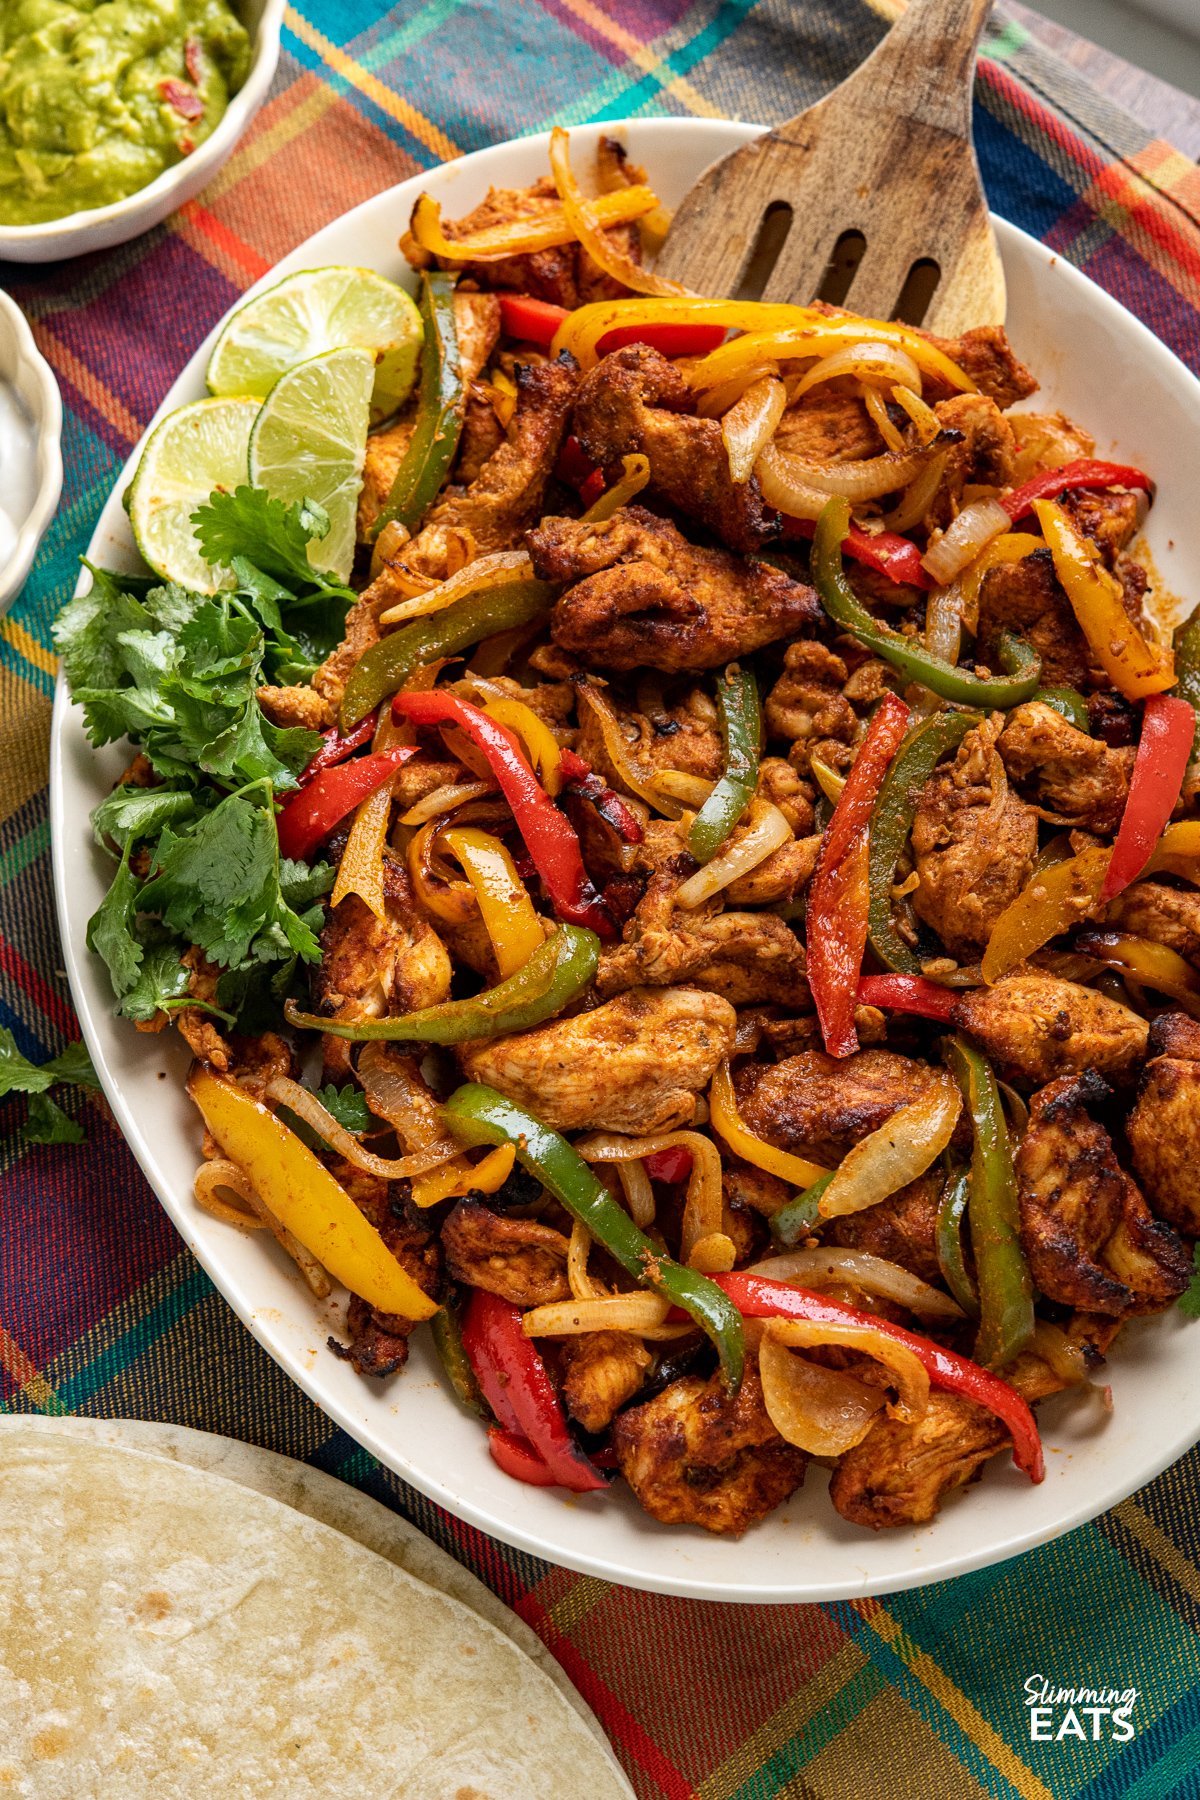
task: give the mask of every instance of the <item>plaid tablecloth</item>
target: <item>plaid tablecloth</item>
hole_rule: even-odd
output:
[[[24,1100],[0,1104],[0,1406],[163,1419],[237,1436],[309,1460],[397,1506],[492,1585],[544,1638],[601,1718],[640,1796],[735,1800],[820,1796],[824,1800],[1156,1800],[1200,1794],[1200,1459],[1195,1452],[1128,1503],[1049,1547],[980,1574],[887,1599],[827,1607],[739,1608],[647,1596],[567,1573],[489,1541],[404,1487],[331,1425],[256,1346],[178,1240],[98,1098],[71,1094],[64,1103],[88,1125],[83,1148],[25,1147],[14,1134]],[[50,890],[45,762],[55,664],[49,632],[105,494],[161,394],[216,318],[287,249],[347,207],[428,164],[545,125],[664,113],[784,118],[840,80],[885,29],[886,0],[408,0],[366,23],[363,0],[302,0],[287,7],[282,64],[270,99],[224,172],[165,226],[119,249],[53,268],[2,270],[61,382],[67,413],[63,504],[22,598],[0,625],[0,1019],[35,1059],[77,1035],[57,945]],[[1084,268],[1200,372],[1200,173],[998,16],[980,70],[975,127],[992,206]],[[1039,1674],[1058,1686],[1136,1688],[1129,1741],[1084,1717],[1059,1740],[1033,1741],[1024,1683]]]

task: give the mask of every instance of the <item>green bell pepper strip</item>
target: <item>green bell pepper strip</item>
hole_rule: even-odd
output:
[[[945,1185],[939,1205],[936,1223],[936,1253],[942,1276],[955,1300],[969,1317],[979,1318],[979,1296],[966,1268],[962,1238],[962,1224],[970,1193],[969,1170],[961,1169],[950,1176]]]
[[[410,529],[418,522],[442,486],[459,442],[465,416],[466,393],[462,377],[453,302],[456,275],[443,271],[424,272],[418,304],[424,328],[416,424],[410,444],[397,469],[387,501],[372,529],[375,537],[392,520]]]
[[[772,1216],[770,1220],[770,1230],[776,1241],[788,1248],[794,1247],[800,1239],[808,1235],[820,1223],[819,1202],[822,1195],[833,1179],[836,1171],[830,1171],[820,1176],[806,1189]]]
[[[465,1145],[512,1143],[521,1166],[537,1178],[640,1286],[655,1291],[685,1311],[708,1336],[716,1348],[725,1385],[733,1393],[741,1386],[744,1362],[744,1343],[740,1317],[735,1306],[711,1279],[670,1259],[637,1227],[592,1170],[561,1135],[487,1085],[469,1083],[459,1088],[441,1109],[446,1128]]]
[[[1034,692],[1032,699],[1051,707],[1078,730],[1091,736],[1091,725],[1086,700],[1077,690],[1068,686],[1039,687]]]
[[[899,861],[908,841],[921,790],[941,758],[959,745],[969,730],[981,722],[981,715],[968,712],[940,712],[927,717],[906,736],[885,776],[870,821],[868,872],[869,890],[868,937],[873,952],[884,967],[897,974],[920,975],[922,964],[899,934],[893,917],[892,890]]]
[[[1188,701],[1198,717],[1193,752],[1193,757],[1200,757],[1200,610],[1194,617],[1176,632],[1174,644],[1176,684],[1172,691],[1175,695]]]
[[[762,717],[757,685],[751,672],[730,664],[718,682],[717,698],[724,749],[724,773],[694,819],[688,838],[688,850],[702,864],[709,861],[733,831],[753,797],[757,783],[762,737]]]
[[[444,656],[452,656],[497,633],[525,624],[548,610],[555,593],[550,584],[531,580],[513,582],[467,595],[449,607],[393,631],[367,650],[355,665],[347,680],[340,711],[340,727],[347,732],[399,689],[415,668]]]
[[[479,1384],[463,1344],[462,1331],[461,1303],[457,1300],[447,1300],[432,1317],[430,1325],[434,1346],[456,1397],[465,1410],[483,1419],[490,1419]]]
[[[512,1034],[536,1026],[557,1015],[592,981],[599,960],[599,938],[590,930],[563,924],[548,938],[515,975],[472,997],[444,1003],[397,1016],[346,1022],[298,1011],[290,1001],[284,1006],[287,1023],[357,1042],[375,1040],[448,1044]]]
[[[1037,686],[1042,662],[1028,645],[1008,632],[1003,635],[997,656],[1005,676],[984,678],[961,669],[928,650],[919,639],[906,637],[875,620],[855,594],[842,568],[842,546],[849,531],[850,515],[848,500],[841,496],[828,500],[818,520],[812,555],[812,576],[827,615],[866,648],[905,675],[947,701],[968,706],[1004,710],[1031,698]]]
[[[1029,1345],[1034,1327],[1032,1287],[1028,1266],[1020,1242],[1017,1184],[999,1089],[989,1062],[960,1037],[944,1040],[943,1053],[947,1065],[959,1084],[974,1125],[974,1143],[970,1170],[967,1213],[977,1273],[980,1325],[975,1350],[976,1360],[991,1368],[1004,1368]]]

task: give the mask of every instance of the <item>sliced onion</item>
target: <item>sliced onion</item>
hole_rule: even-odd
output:
[[[736,485],[749,481],[759,455],[773,437],[787,404],[787,396],[782,382],[772,377],[766,377],[750,386],[723,417],[721,431],[729,462],[730,477]]]
[[[839,1217],[874,1206],[923,1174],[951,1140],[962,1106],[962,1095],[950,1075],[939,1074],[929,1092],[896,1112],[884,1124],[861,1141],[845,1156],[818,1202],[821,1218]]]
[[[956,666],[961,653],[962,633],[962,591],[957,581],[935,589],[929,594],[926,604],[924,636],[926,648],[946,662]]]
[[[689,1173],[682,1228],[682,1256],[686,1261],[697,1242],[706,1236],[720,1232],[723,1214],[722,1171],[719,1151],[711,1139],[696,1131],[680,1130],[640,1139],[609,1133],[595,1133],[575,1142],[574,1149],[587,1163],[610,1162],[618,1165],[643,1159],[670,1148],[683,1148],[691,1154],[693,1164]]]
[[[950,526],[931,542],[922,559],[923,566],[940,586],[953,580],[983,549],[993,538],[1011,529],[1011,520],[1002,506],[994,499],[977,500],[964,508]]]
[[[776,487],[795,485],[803,492],[823,493],[825,497],[842,496],[855,503],[878,497],[906,487],[924,468],[929,458],[928,448],[899,453],[888,452],[872,458],[842,461],[830,461],[804,456],[769,445],[760,456],[757,471],[764,494],[772,504],[788,510],[768,494],[767,479]]]
[[[930,457],[925,466],[908,488],[896,507],[882,518],[885,529],[900,533],[908,532],[923,519],[932,506],[942,482],[949,455],[949,450],[940,450]]]
[[[1009,1118],[1010,1132],[1018,1140],[1024,1136],[1029,1126],[1029,1108],[1023,1097],[1009,1084],[1003,1081],[997,1081]]]
[[[963,1317],[962,1310],[952,1298],[897,1264],[862,1250],[835,1247],[799,1250],[771,1257],[753,1266],[748,1272],[779,1280],[793,1280],[807,1287],[821,1287],[833,1283],[849,1282],[864,1291],[894,1300],[916,1314],[932,1318],[959,1319]]]
[[[810,769],[822,793],[835,806],[846,784],[846,777],[835,770],[814,754],[810,759]]]
[[[780,377],[779,363],[769,361],[750,366],[737,375],[702,394],[697,405],[697,412],[700,417],[720,418],[733,406],[749,388],[766,377]]]
[[[231,1162],[217,1160],[201,1166],[196,1175],[195,1190],[197,1200],[205,1209],[243,1229],[266,1228],[296,1264],[310,1290],[318,1300],[326,1300],[332,1292],[332,1283],[325,1269],[264,1203],[244,1172]],[[233,1192],[242,1200],[252,1216],[246,1221],[236,1215],[236,1209],[229,1207],[220,1213],[216,1207],[221,1204],[215,1190],[222,1186]]]
[[[1062,1328],[1039,1318],[1035,1324],[1030,1348],[1047,1363],[1055,1375],[1071,1385],[1088,1383],[1093,1373],[1081,1344],[1070,1342]]]
[[[904,436],[889,416],[886,403],[879,391],[868,383],[864,382],[860,390],[862,399],[868,414],[889,451],[899,452],[905,448]]]
[[[919,441],[924,445],[930,444],[942,428],[935,412],[911,385],[902,384],[892,389],[892,399],[906,411],[917,430]]]
[[[404,1159],[413,1174],[438,1166],[461,1153],[461,1146],[449,1138],[439,1136],[439,1112],[437,1102],[417,1073],[411,1060],[385,1044],[376,1042],[365,1045],[359,1059],[357,1073],[372,1111],[393,1126],[402,1144],[412,1153]]]
[[[550,161],[553,176],[568,224],[590,258],[601,270],[636,294],[659,296],[688,296],[690,291],[680,284],[659,276],[637,264],[605,231],[593,207],[585,199],[571,168],[569,153],[569,134],[560,126],[551,132]]]
[[[645,1230],[654,1222],[656,1207],[652,1183],[641,1160],[620,1161],[616,1166],[630,1214],[634,1222],[640,1229]]]
[[[790,517],[812,520],[818,519],[830,497],[829,492],[807,482],[792,468],[791,461],[773,442],[764,448],[755,466],[755,473],[767,504]]]
[[[247,1177],[237,1165],[226,1159],[219,1158],[203,1162],[195,1172],[194,1193],[197,1203],[213,1216],[242,1230],[250,1231],[265,1229],[265,1221],[255,1207],[253,1191]],[[236,1207],[221,1196],[221,1189],[233,1194],[243,1203]]]
[[[915,361],[899,346],[877,341],[845,345],[824,357],[807,372],[794,390],[793,399],[798,398],[822,382],[844,376],[853,376],[865,381],[901,385],[920,393],[922,382],[921,373]]]
[[[774,1427],[787,1442],[813,1456],[836,1458],[863,1441],[884,1405],[884,1393],[852,1375],[823,1366],[796,1355],[768,1330],[763,1330],[758,1349],[758,1364],[765,1408]]]
[[[477,780],[468,782],[446,784],[434,790],[418,801],[401,816],[400,824],[414,826],[423,824],[430,819],[455,809],[459,806],[494,793],[495,789],[487,782]]]
[[[601,1330],[623,1330],[654,1339],[667,1339],[685,1335],[696,1328],[690,1324],[666,1324],[671,1302],[651,1292],[632,1292],[591,1299],[554,1302],[531,1309],[522,1316],[524,1334],[530,1337],[579,1335]]]
[[[677,819],[682,815],[683,807],[664,797],[655,786],[660,774],[649,764],[640,765],[634,758],[630,744],[623,734],[619,720],[610,703],[597,687],[590,683],[582,683],[577,689],[577,696],[592,711],[600,726],[607,755],[617,777],[627,790],[643,800],[661,814]]]
[[[567,1262],[567,1273],[572,1295],[576,1299],[592,1299],[602,1297],[603,1290],[598,1289],[588,1271],[588,1261],[592,1245],[591,1235],[581,1221],[576,1218],[572,1226]]]
[[[686,772],[670,769],[662,769],[655,775],[653,784],[657,792],[671,801],[680,801],[688,809],[699,810],[711,794],[714,783],[701,777]]]
[[[772,803],[755,800],[751,804],[749,828],[735,834],[722,850],[677,889],[675,898],[678,904],[689,910],[697,907],[737,879],[747,874],[793,836],[791,826],[782,811]]]
[[[379,615],[379,624],[393,624],[440,611],[479,589],[499,586],[518,581],[527,581],[533,578],[532,564],[527,552],[510,550],[492,553],[468,562],[445,580],[395,605]]]
[[[889,1415],[908,1423],[917,1423],[927,1410],[929,1395],[929,1374],[915,1353],[904,1344],[869,1325],[839,1324],[793,1319],[771,1319],[763,1342],[772,1340],[791,1349],[832,1346],[848,1348],[869,1356],[888,1370],[897,1391],[897,1400],[886,1402]]]
[[[345,1129],[311,1091],[287,1077],[274,1077],[266,1087],[267,1097],[285,1105],[306,1123],[340,1155],[354,1166],[385,1180],[411,1177],[447,1159],[439,1154],[431,1159],[429,1146],[416,1154],[397,1159],[381,1158],[366,1150],[355,1136]]]

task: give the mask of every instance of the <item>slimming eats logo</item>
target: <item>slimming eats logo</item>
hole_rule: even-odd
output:
[[[1108,1739],[1117,1743],[1126,1743],[1136,1734],[1132,1716],[1138,1697],[1137,1688],[1087,1687],[1060,1687],[1038,1672],[1026,1678],[1024,1685],[1026,1705],[1029,1709],[1030,1741],[1062,1741],[1073,1738],[1093,1742]]]

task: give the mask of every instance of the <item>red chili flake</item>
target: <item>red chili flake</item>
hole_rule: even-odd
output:
[[[190,36],[185,39],[184,48],[184,60],[187,72],[193,83],[198,87],[202,84],[204,72],[204,64],[202,46],[197,38]]]
[[[204,116],[204,103],[196,92],[183,82],[172,78],[167,78],[159,83],[159,92],[162,99],[184,119],[196,120]]]

